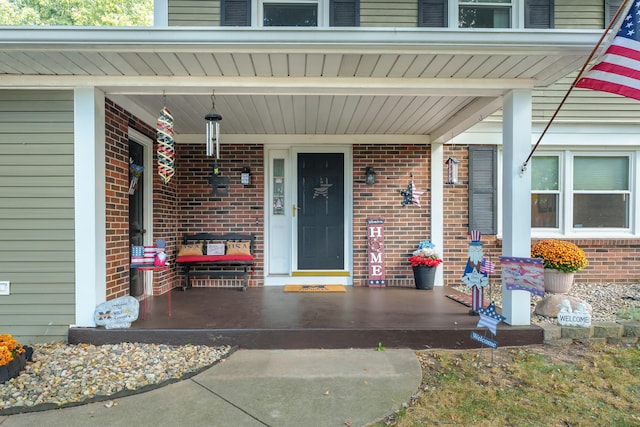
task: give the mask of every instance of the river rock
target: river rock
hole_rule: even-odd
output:
[[[590,314],[592,313],[592,306],[583,300],[574,296],[563,294],[548,294],[536,304],[535,310],[535,314],[547,317],[557,317],[563,300],[568,300],[574,312],[577,308],[578,304],[583,304],[587,312]]]

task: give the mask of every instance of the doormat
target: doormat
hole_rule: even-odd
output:
[[[342,285],[284,285],[284,292],[346,292],[346,288]]]

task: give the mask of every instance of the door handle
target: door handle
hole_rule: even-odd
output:
[[[296,207],[296,206],[294,203],[292,206],[292,216],[294,217],[296,216],[296,212],[302,208]]]

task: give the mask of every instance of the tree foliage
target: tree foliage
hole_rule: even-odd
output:
[[[0,0],[0,25],[52,25],[71,26],[153,26],[153,0]]]

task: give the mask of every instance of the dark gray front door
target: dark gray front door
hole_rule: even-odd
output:
[[[144,234],[146,231],[144,228],[144,210],[143,208],[144,194],[143,190],[144,186],[144,170],[142,174],[138,179],[135,190],[129,190],[129,231],[130,245],[142,246],[144,241]],[[129,140],[129,157],[130,161],[137,165],[144,167],[144,147],[136,142]],[[130,275],[130,296],[139,296],[142,292],[142,284],[138,282],[137,270],[131,268]],[[131,173],[130,175],[130,184],[131,182]]]
[[[298,153],[298,160],[298,261],[298,270],[344,270],[344,153]]]

